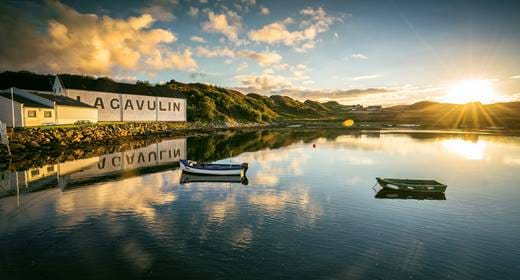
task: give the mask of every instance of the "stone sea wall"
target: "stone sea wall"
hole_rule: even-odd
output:
[[[191,133],[252,127],[250,128],[263,126],[255,123],[201,123],[171,122],[148,122],[146,123],[106,123],[60,127],[27,128],[13,131],[9,133],[10,147],[13,156],[8,155],[6,146],[0,144],[0,162],[6,162],[10,160],[15,160],[32,154],[46,152],[52,153],[56,151],[82,149],[104,145],[119,144],[125,141],[139,139],[143,139],[167,137],[185,135]]]

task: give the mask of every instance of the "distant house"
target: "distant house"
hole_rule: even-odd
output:
[[[59,124],[71,124],[80,121],[84,121],[97,122],[97,109],[92,106],[83,103],[63,96],[56,96],[39,92],[34,92],[13,88],[13,95],[11,100],[11,89],[0,90],[0,120],[12,128],[13,124],[13,114],[14,116],[14,127],[24,127]]]
[[[186,121],[187,115],[187,105],[185,97],[181,94],[171,89],[164,87],[155,87],[146,85],[138,84],[119,83],[106,78],[96,78],[74,75],[57,75],[53,85],[53,94],[66,96],[77,100],[95,107],[98,109],[98,117],[99,121]]]
[[[361,111],[363,110],[363,106],[359,104],[355,104],[357,105],[351,105],[347,106],[349,110],[354,111]]]
[[[382,106],[380,105],[372,105],[367,107],[367,111],[380,111],[382,110]]]
[[[54,103],[55,113],[55,124],[59,125],[64,124],[70,124],[75,123],[79,121],[87,121],[93,123],[98,122],[98,110],[94,107],[85,103],[79,101],[65,96],[35,92],[31,92],[38,96],[51,101]]]

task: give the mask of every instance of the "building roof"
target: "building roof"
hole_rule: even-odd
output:
[[[84,76],[65,74],[61,74],[57,76],[61,83],[65,89],[71,89],[93,91],[117,93],[125,94],[164,97],[177,98],[185,99],[185,96],[174,90],[164,87],[156,87],[139,84],[132,84],[116,82],[106,78],[96,78]]]
[[[41,75],[26,71],[12,72],[14,71],[7,71],[0,73],[0,90],[9,88],[14,87],[27,90],[46,91],[53,92],[52,86],[54,81],[54,75]]]
[[[95,108],[95,107],[71,98],[66,96],[53,94],[48,94],[36,92],[29,92],[31,93],[52,101],[57,105],[70,106],[78,107]]]
[[[44,108],[54,108],[51,106],[49,106],[32,100],[16,94],[13,94],[13,97],[14,101],[15,101],[22,104],[27,107]],[[3,98],[11,99],[11,94],[8,92],[4,92],[0,91],[0,96],[5,97]]]

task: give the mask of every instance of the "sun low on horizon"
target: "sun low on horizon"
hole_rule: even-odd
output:
[[[463,104],[477,102],[484,104],[489,104],[499,102],[504,100],[504,96],[500,94],[495,86],[494,87],[493,81],[484,79],[469,79],[465,80],[462,80],[448,86],[447,93],[439,99],[440,101],[448,103],[459,104]]]

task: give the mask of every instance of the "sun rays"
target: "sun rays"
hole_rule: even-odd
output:
[[[448,94],[444,96],[441,100],[448,103],[463,104],[471,102],[478,102],[486,104],[493,103],[499,101],[501,97],[490,80],[466,80],[455,84],[449,87]]]

